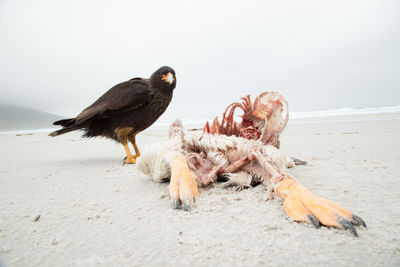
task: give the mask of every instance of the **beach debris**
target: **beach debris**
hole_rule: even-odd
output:
[[[254,186],[261,183],[265,188],[269,201],[276,196],[283,200],[283,207],[287,215],[296,221],[309,223],[318,228],[322,225],[335,227],[341,229],[348,229],[354,236],[358,235],[355,226],[360,225],[366,227],[365,223],[360,217],[332,202],[315,195],[297,181],[289,174],[288,169],[296,165],[303,165],[307,163],[287,156],[279,150],[279,136],[287,124],[288,114],[282,117],[282,103],[287,103],[280,94],[274,93],[271,98],[268,92],[260,95],[252,105],[250,101],[250,96],[245,97],[242,104],[234,103],[228,106],[223,116],[222,125],[216,119],[211,127],[207,122],[203,132],[194,132],[186,135],[181,121],[177,120],[170,126],[168,142],[147,145],[144,150],[137,166],[140,171],[149,176],[155,181],[162,182],[167,177],[171,178],[168,191],[174,210],[181,208],[186,211],[190,211],[194,206],[194,202],[199,196],[199,188],[222,180],[222,187],[234,187],[242,189]],[[243,122],[238,124],[231,119],[236,106],[243,106],[251,116],[242,116]],[[256,119],[252,123],[246,121],[252,116]],[[229,115],[226,114],[230,107]]]
[[[15,135],[19,137],[22,136],[26,136],[35,135],[32,133],[25,133],[21,134],[17,134]]]
[[[100,217],[100,215],[97,215],[93,217],[88,217],[87,220],[93,220],[101,218]]]
[[[34,218],[34,222],[40,221],[39,220],[41,216],[40,214],[38,215]]]

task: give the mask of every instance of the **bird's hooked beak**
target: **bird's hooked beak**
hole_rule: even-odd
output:
[[[173,76],[170,71],[167,75],[162,74],[164,75],[162,75],[162,80],[169,83],[170,84],[172,84],[174,80]]]

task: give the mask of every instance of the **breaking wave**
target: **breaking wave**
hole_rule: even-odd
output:
[[[400,105],[395,106],[391,106],[370,108],[345,108],[325,110],[313,111],[290,111],[290,120],[305,119],[310,118],[320,118],[341,116],[345,117],[346,116],[371,115],[376,114],[381,114],[400,113]],[[207,120],[211,123],[214,117],[210,118],[199,118],[193,119],[181,118],[183,125],[203,125]],[[169,125],[172,120],[160,120],[154,124],[156,125],[163,126]],[[234,119],[239,120],[239,116]],[[218,117],[221,119],[221,115]]]
[[[291,112],[290,111],[290,116],[292,119],[309,118],[314,118],[327,117],[338,116],[361,115],[379,114],[394,113],[400,113],[400,105],[395,106],[380,107],[372,108],[348,108],[334,109],[319,111]]]

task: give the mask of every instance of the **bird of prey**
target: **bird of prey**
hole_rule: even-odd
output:
[[[173,91],[176,86],[176,79],[175,72],[171,67],[163,66],[154,72],[149,79],[139,78],[134,78],[116,85],[99,98],[91,105],[83,110],[77,117],[73,118],[56,121],[52,124],[64,127],[49,134],[49,136],[57,136],[75,130],[84,130],[83,137],[90,137],[101,136],[109,138],[121,143],[124,147],[127,155],[123,164],[136,163],[136,158],[141,156],[134,138],[137,134],[150,126],[164,113],[172,99]],[[131,142],[135,151],[135,156],[131,153],[127,141]]]

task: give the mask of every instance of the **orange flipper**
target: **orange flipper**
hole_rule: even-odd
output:
[[[173,202],[174,209],[178,209],[183,202],[183,209],[186,211],[190,211],[192,206],[194,202],[199,196],[198,189],[196,181],[196,178],[189,168],[187,162],[186,158],[183,156],[176,156],[173,160],[171,166],[171,178],[169,188],[169,195]]]
[[[319,229],[320,223],[327,226],[335,227],[341,229],[349,229],[354,236],[358,236],[356,229],[353,225],[361,225],[366,227],[365,223],[361,218],[350,211],[341,207],[337,204],[322,198],[313,194],[305,187],[291,178],[285,178],[277,187],[276,192],[284,201],[284,209],[286,213],[296,221],[311,223]]]

